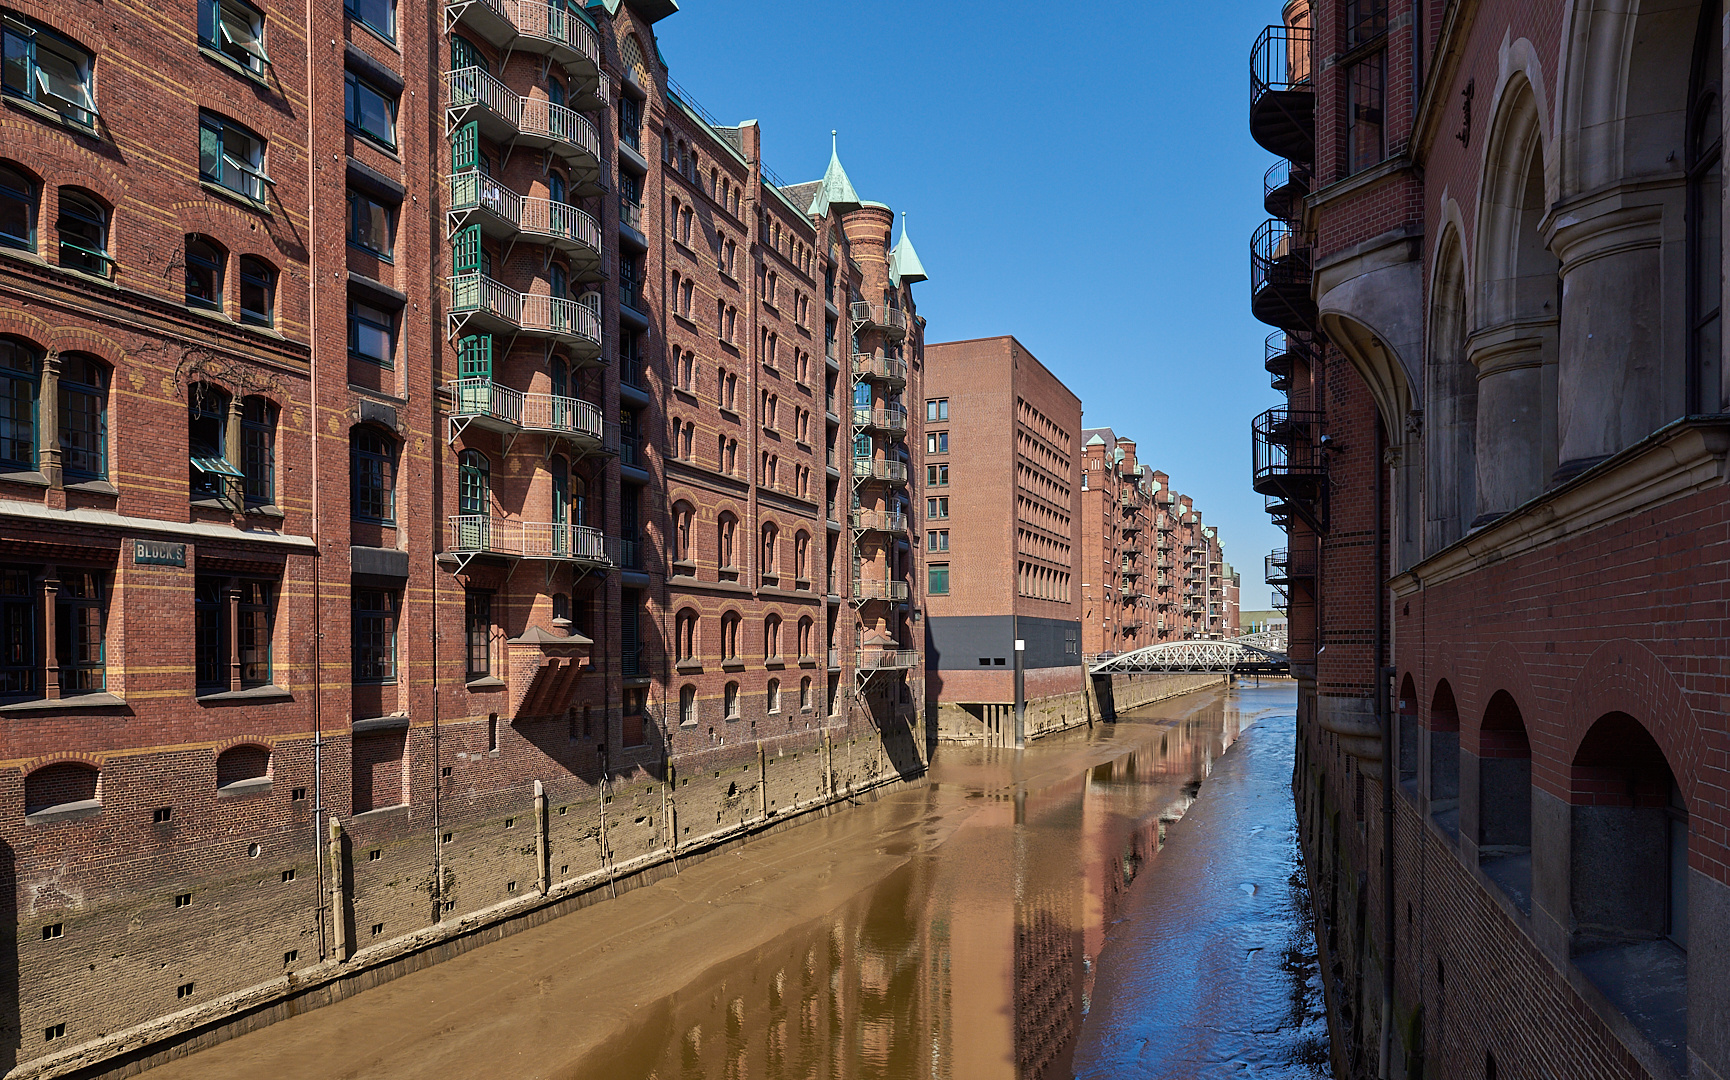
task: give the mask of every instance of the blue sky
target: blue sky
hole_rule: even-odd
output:
[[[791,184],[819,177],[827,161],[830,129],[839,129],[842,160],[861,196],[903,210],[931,280],[914,290],[932,342],[1012,333],[1083,399],[1084,422],[1136,438],[1142,459],[1166,472],[1220,530],[1229,559],[1242,574],[1244,608],[1267,607],[1262,558],[1283,541],[1250,486],[1249,419],[1279,401],[1262,366],[1265,327],[1248,314],[1248,241],[1261,219],[1261,177],[1273,159],[1247,136],[1248,54],[1258,31],[1279,16],[1274,0],[1125,0],[1087,5],[971,0],[872,3],[856,0],[680,0],[684,9],[656,26],[673,79],[724,122],[761,121],[767,165]]]

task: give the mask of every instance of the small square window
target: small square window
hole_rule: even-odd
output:
[[[371,929],[371,936],[376,937],[382,935],[384,928],[384,924],[372,924]]]
[[[177,999],[184,999],[193,995],[194,991],[194,984],[190,982],[177,986]]]
[[[382,853],[380,849],[373,849],[368,852],[368,861],[379,861],[382,857]]]
[[[296,871],[292,868],[281,872],[281,883],[287,883],[295,881]]]
[[[174,900],[174,907],[178,909],[190,906],[192,902],[192,893],[176,894]]]
[[[291,798],[292,801],[305,801],[307,797],[307,789],[303,787],[297,787],[292,789]]]
[[[46,1027],[44,1030],[45,1041],[53,1041],[57,1039],[65,1037],[65,1026],[63,1022]]]
[[[298,960],[298,950],[289,950],[283,954],[283,965],[287,966],[294,963]]]
[[[166,823],[170,821],[172,816],[172,807],[162,807],[154,809],[152,819],[154,823]]]
[[[48,940],[57,939],[63,937],[63,924],[57,923],[48,925],[42,926],[42,940]]]

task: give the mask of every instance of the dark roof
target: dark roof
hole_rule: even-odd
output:
[[[802,212],[809,208],[816,193],[822,186],[823,181],[820,180],[788,185],[779,189],[789,202],[800,208]]]

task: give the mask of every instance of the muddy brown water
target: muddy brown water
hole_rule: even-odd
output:
[[[1325,1049],[1296,861],[1290,796],[1292,683],[1204,691],[1140,710],[1119,722],[1055,736],[1025,750],[941,748],[928,780],[683,868],[680,874],[149,1072],[153,1080],[507,1077],[626,1080],[992,1077],[1052,1080],[1074,1076],[1324,1076]]]

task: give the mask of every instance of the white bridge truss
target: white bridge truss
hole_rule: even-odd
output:
[[[1171,642],[1146,647],[1096,663],[1089,671],[1093,675],[1161,673],[1270,673],[1287,669],[1286,636],[1283,631],[1274,631],[1228,640],[1199,639]]]

